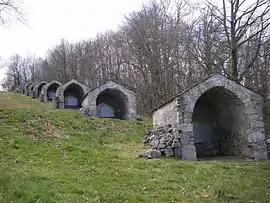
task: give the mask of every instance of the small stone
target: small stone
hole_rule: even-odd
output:
[[[161,149],[159,149],[160,152],[164,152],[165,150],[165,148]]]
[[[145,134],[148,135],[150,135],[152,133],[152,129],[147,129],[149,130],[146,130]]]
[[[149,137],[147,140],[146,138],[143,142],[143,144],[148,144],[150,140]]]
[[[170,131],[172,126],[169,124],[163,128],[165,132],[169,132],[169,129]]]
[[[160,158],[161,156],[161,152],[158,150],[152,149],[150,150],[149,150],[146,152],[144,154],[146,158]]]
[[[159,144],[159,140],[154,140],[154,144],[153,147],[154,149],[158,148]]]
[[[178,139],[174,139],[174,140],[171,147],[173,148],[177,148],[181,146],[181,144],[179,140]]]
[[[160,145],[159,143],[158,149],[163,149],[167,146],[166,145],[161,143]]]
[[[163,144],[165,139],[165,137],[160,138],[160,141],[159,142]],[[165,143],[166,143],[166,142],[165,141]]]
[[[173,142],[171,139],[170,140],[166,142],[166,146],[171,146]]]
[[[166,136],[165,138],[164,136],[163,143],[167,144],[166,143],[170,140],[170,137]]]
[[[169,128],[168,128],[167,132],[172,133],[173,133],[173,128],[171,127]]]
[[[155,144],[155,140],[152,139],[149,143],[149,144],[152,148]]]

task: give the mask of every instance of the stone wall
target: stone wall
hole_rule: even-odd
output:
[[[177,104],[177,98],[174,99],[153,112],[152,116],[153,120],[153,126],[156,127],[162,127],[169,124],[173,126],[177,126],[179,121],[179,117],[178,116],[179,110]]]
[[[162,127],[160,126],[146,131],[146,136],[144,139],[143,144],[150,146],[152,150],[157,150],[161,152],[160,154],[169,157],[178,157],[178,158],[182,157],[182,152],[181,135],[181,131],[176,128],[172,127],[170,124]],[[141,157],[150,158],[148,157],[147,156],[147,152],[139,155]]]
[[[161,156],[181,158],[191,160],[196,160],[196,155],[195,158],[193,153],[187,153],[192,151],[194,149],[186,145],[189,141],[189,137],[185,135],[185,133],[180,129],[169,124],[168,125],[155,127],[146,131],[146,136],[144,137],[143,144],[148,146],[152,148],[146,152],[139,155],[139,157],[150,158],[158,158]],[[214,155],[216,152],[216,148],[211,148],[213,149],[209,149],[207,153],[210,153]],[[160,153],[156,153],[154,154],[159,154],[161,155],[159,156],[153,157],[148,155],[152,153],[150,152],[161,152]]]

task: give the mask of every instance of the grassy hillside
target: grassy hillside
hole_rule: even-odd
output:
[[[151,126],[151,120],[139,121],[123,121],[107,119],[96,119],[83,117],[78,112],[70,110],[61,110],[53,109],[50,105],[41,103],[37,100],[9,93],[0,93],[0,202],[63,202],[106,202],[110,203],[117,202],[251,202],[270,202],[270,161],[245,163],[227,162],[192,162],[175,159],[166,159],[148,160],[137,158],[138,154],[146,150],[141,143],[144,136],[144,130]]]

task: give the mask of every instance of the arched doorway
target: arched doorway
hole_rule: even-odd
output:
[[[248,143],[246,130],[248,126],[244,103],[232,92],[222,87],[213,87],[202,94],[197,101],[194,108],[192,117],[194,140],[197,158],[221,156],[250,156],[250,151]]]
[[[29,89],[30,85],[34,84],[31,82],[29,83],[25,86],[24,92],[25,96],[29,96]]]
[[[48,87],[47,92],[47,100],[49,101],[53,101],[55,97],[56,92],[58,88],[60,85],[57,83],[53,83]]]
[[[126,105],[127,100],[125,95],[120,91],[115,89],[106,89],[99,94],[96,100],[96,106],[97,116],[100,117],[107,117],[121,119],[126,119],[127,115],[127,103]]]
[[[81,108],[81,102],[84,95],[84,91],[82,87],[80,85],[72,83],[65,89],[64,94],[64,107],[67,108]]]
[[[34,86],[36,83],[32,85],[31,86],[30,91],[32,92],[34,90]]]
[[[44,83],[41,83],[38,87],[37,91],[37,95],[36,95],[38,99],[40,95],[43,87],[44,86],[46,85],[45,81]]]

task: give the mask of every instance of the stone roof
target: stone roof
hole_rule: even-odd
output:
[[[105,85],[107,85],[111,84],[119,86],[126,89],[127,90],[135,94],[136,92],[133,91],[128,89],[128,88],[115,82],[110,80],[111,81],[108,81],[105,83],[99,86],[94,87],[87,92],[82,99],[81,102],[85,101],[84,100],[88,95],[88,94],[101,87]]]
[[[246,89],[260,95],[261,97],[262,95],[262,94],[247,87],[234,81],[223,75],[219,73],[216,73],[212,74],[195,84],[182,92],[171,98],[164,103],[155,108],[150,111],[153,112],[164,106],[172,101],[176,98],[184,94],[194,88],[200,84],[204,83],[207,80],[213,77],[218,76],[225,78],[228,80],[233,81],[235,84],[245,88]]]
[[[24,88],[28,88],[29,85],[33,84],[33,82],[29,82],[25,84]]]
[[[59,87],[57,90],[56,95],[64,94],[65,89],[69,87],[71,84],[75,84],[81,86],[85,94],[85,92],[88,92],[89,88],[88,86],[74,79],[71,80],[65,83],[60,86]]]
[[[63,84],[61,83],[60,82],[56,80],[53,80],[49,82],[44,86],[48,87],[53,84],[58,84],[59,86]]]

